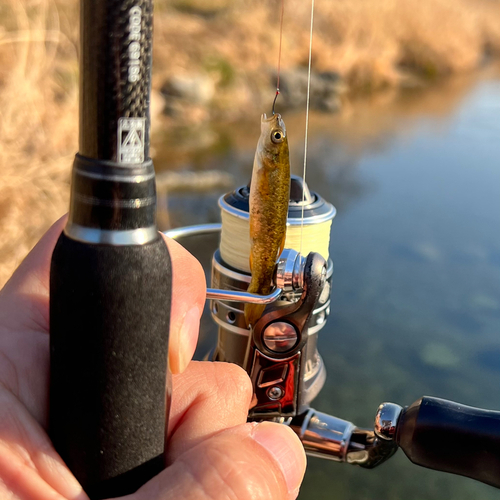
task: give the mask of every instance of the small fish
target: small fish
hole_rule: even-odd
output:
[[[251,251],[250,252],[250,267],[252,276],[248,291],[255,294],[266,295],[270,293],[275,264],[284,247],[285,240],[290,188],[290,171],[288,143],[285,125],[279,113],[268,118],[264,113],[261,119],[261,133],[255,155],[250,189],[249,210]],[[246,304],[244,312],[247,325],[255,325],[266,305],[254,304]]]

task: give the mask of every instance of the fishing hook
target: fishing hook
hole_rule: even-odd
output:
[[[273,101],[272,110],[272,114],[275,115],[275,106],[277,98],[280,93],[279,88],[277,88],[275,96]]]

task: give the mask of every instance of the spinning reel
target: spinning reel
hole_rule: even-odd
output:
[[[437,398],[425,397],[405,408],[392,403],[382,403],[376,412],[373,428],[362,429],[349,422],[313,409],[309,406],[325,384],[326,371],[317,347],[317,339],[329,316],[333,266],[328,254],[329,233],[332,220],[336,213],[335,208],[316,193],[311,193],[299,177],[292,176],[290,201],[285,248],[276,264],[273,292],[266,297],[245,292],[251,279],[249,267],[248,188],[244,186],[220,198],[222,225],[214,224],[175,229],[165,234],[176,239],[187,236],[221,231],[221,242],[212,259],[211,287],[206,291],[211,303],[211,315],[218,328],[218,343],[205,358],[209,360],[236,363],[246,370],[252,382],[253,396],[247,419],[254,421],[268,420],[290,426],[299,437],[309,455],[372,469],[387,460],[401,447],[412,462],[430,468],[467,476],[500,488],[500,412],[473,408]],[[263,314],[251,330],[246,325],[243,312],[245,303],[267,304]]]

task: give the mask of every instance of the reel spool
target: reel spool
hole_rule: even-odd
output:
[[[291,175],[290,198],[288,213],[286,237],[284,248],[293,249],[306,256],[313,251],[319,253],[328,261],[329,255],[330,230],[332,221],[336,214],[336,209],[316,193],[311,193],[301,177]],[[249,203],[249,186],[243,186],[223,196],[218,200],[221,211],[222,229],[221,233],[220,252],[222,260],[231,267],[239,271],[250,275],[249,257],[250,253]],[[304,218],[302,224],[302,209],[304,205]],[[302,201],[304,188],[304,202]]]
[[[332,221],[336,214],[336,209],[329,203],[316,193],[311,193],[300,177],[292,175],[285,247],[300,253],[305,257],[311,252],[316,252],[323,256],[327,262],[326,284],[308,323],[308,340],[303,353],[305,361],[303,378],[304,384],[301,398],[303,404],[309,404],[322,388],[326,377],[326,373],[323,362],[317,350],[317,342],[318,332],[323,328],[330,313],[330,295],[333,267],[328,251]],[[214,253],[212,264],[211,287],[217,289],[240,291],[246,291],[251,279],[249,264],[250,247],[249,226],[249,186],[243,186],[219,198],[222,223],[220,248]],[[243,303],[218,299],[211,301],[211,315],[218,327],[218,339],[217,346],[209,356],[211,360],[231,362],[244,367],[249,343],[250,329],[246,326]],[[278,306],[290,304],[300,299],[301,289],[285,292],[274,304]],[[290,272],[300,273],[299,268]],[[300,255],[295,264],[296,268],[300,259]],[[304,217],[302,224],[302,206]]]

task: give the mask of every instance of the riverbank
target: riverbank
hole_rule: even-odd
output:
[[[0,286],[49,225],[68,209],[69,175],[73,155],[77,148],[78,48],[78,9],[74,0],[5,0],[0,6],[0,228],[3,236],[0,242]],[[406,0],[332,2],[328,0],[317,0],[313,57],[314,81],[313,104],[318,109],[349,117],[350,103],[361,95],[378,96],[389,106],[398,92],[424,87],[455,73],[472,72],[500,54],[500,2],[488,0],[457,0],[451,5],[445,0],[422,0],[417,3]],[[279,40],[279,2],[258,0],[248,3],[241,0],[156,0],[152,115],[154,132],[163,131],[182,125],[236,121],[267,110],[272,100]],[[309,22],[309,4],[296,0],[285,0],[282,94],[278,109],[291,113],[293,108],[303,105],[304,68],[307,63]]]
[[[318,0],[315,9],[314,39],[312,48],[313,68],[312,106],[324,111],[337,111],[341,106],[341,101],[355,95],[371,93],[384,88],[416,88],[449,75],[477,69],[490,59],[500,55],[500,3],[482,0],[423,0],[416,2],[409,0],[355,0],[347,2]],[[166,109],[176,120],[185,119],[181,111],[191,104],[197,120],[239,116],[253,106],[268,107],[274,95],[279,38],[279,1],[195,0],[174,0],[175,9],[162,9],[157,17],[155,85],[166,101]],[[281,109],[302,105],[305,97],[305,72],[308,62],[310,15],[310,3],[299,0],[285,0],[282,52]]]

